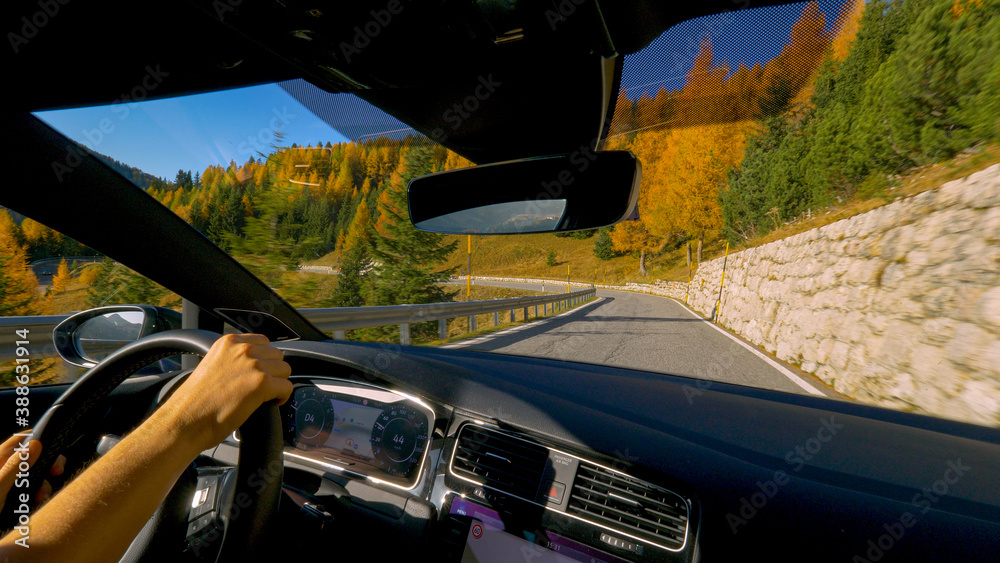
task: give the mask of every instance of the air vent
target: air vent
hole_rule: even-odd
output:
[[[688,521],[688,506],[685,500],[678,495],[634,478],[585,462],[581,462],[571,492],[568,509],[569,513],[601,525],[672,550],[680,549],[684,545]]]
[[[548,450],[542,446],[500,432],[470,424],[463,427],[459,432],[458,441],[452,463],[452,472],[457,476],[469,479],[492,489],[510,494],[529,501],[535,498],[548,457]]]

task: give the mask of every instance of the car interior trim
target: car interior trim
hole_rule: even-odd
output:
[[[458,449],[458,443],[457,438],[464,428],[470,424],[474,424],[506,436],[537,446],[543,447],[549,451],[568,456],[641,483],[645,485],[671,494],[682,500],[689,516],[692,511],[690,499],[646,480],[637,478],[621,471],[569,452],[529,440],[478,420],[473,420],[462,424],[456,432],[456,442],[452,450],[448,465],[448,472],[453,477],[525,502],[541,507],[545,509],[627,537],[636,541],[654,546],[672,552],[681,552],[687,546],[690,528],[690,517],[685,521],[684,538],[680,547],[673,548],[662,545],[647,539],[635,536],[622,529],[616,529],[570,513],[566,511],[557,510],[545,504],[530,500],[460,475],[454,471],[453,466],[455,455]],[[573,483],[567,483],[567,495],[572,489]]]

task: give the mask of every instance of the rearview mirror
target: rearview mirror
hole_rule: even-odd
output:
[[[413,179],[407,187],[410,219],[418,230],[452,234],[518,234],[580,230],[608,226],[628,218],[635,208],[638,197],[641,174],[640,162],[628,151],[606,151],[544,157],[497,163],[431,174]]]

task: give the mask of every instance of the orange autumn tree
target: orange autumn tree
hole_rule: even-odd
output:
[[[717,236],[722,226],[722,214],[718,191],[726,184],[728,170],[742,159],[749,122],[744,122],[701,125],[668,131],[663,141],[664,150],[661,157],[648,173],[649,182],[646,196],[640,199],[640,214],[652,234],[664,238],[672,237],[701,240]]]
[[[789,34],[789,41],[777,56],[765,64],[762,80],[766,88],[759,102],[761,116],[774,115],[783,111],[788,104],[802,101],[809,98],[798,95],[806,89],[811,94],[811,86],[823,58],[830,44],[830,36],[825,32],[826,19],[816,2],[812,1],[805,5],[799,18],[793,25]]]
[[[753,130],[755,121],[783,110],[790,103],[796,103],[803,90],[811,84],[830,41],[826,28],[826,19],[816,2],[808,2],[791,28],[788,41],[776,57],[764,64],[747,65],[742,63],[731,73],[728,63],[716,61],[710,37],[703,39],[681,90],[667,93],[662,87],[653,98],[645,91],[634,102],[621,93],[618,99],[609,144],[632,151],[642,163],[642,185],[638,204],[641,224],[617,229],[616,250],[641,253],[640,260],[644,262],[645,252],[657,250],[651,245],[694,240],[715,239],[720,233],[724,221],[719,196],[727,184],[729,171],[741,164],[749,133]],[[856,8],[839,19],[835,28],[841,41],[848,41]]]
[[[732,98],[724,94],[733,80],[739,80],[743,89],[750,89],[753,76],[751,69],[743,67],[727,82],[728,66],[713,66],[712,43],[706,39],[702,43],[685,85],[678,94],[674,122],[680,126],[659,130],[639,131],[628,146],[643,164],[643,176],[639,204],[639,212],[642,228],[634,226],[618,230],[617,250],[630,252],[655,250],[651,245],[674,239],[700,239],[717,236],[722,226],[722,216],[718,196],[720,188],[725,182],[728,169],[740,162],[750,122],[745,113],[750,106],[747,100],[739,101],[743,108],[733,106]],[[742,116],[740,121],[729,121]]]
[[[18,241],[18,228],[7,211],[0,207],[0,316],[17,316],[36,315],[42,312],[35,298],[35,293],[38,285],[36,277],[28,264],[26,248]]]
[[[833,61],[840,62],[844,60],[847,56],[860,27],[860,21],[867,4],[865,0],[853,0],[850,8],[842,11],[840,17],[837,22],[835,35],[831,41],[830,50],[830,56]]]
[[[57,271],[51,282],[51,291],[54,293],[61,293],[65,291],[70,279],[70,271],[66,259],[62,258],[58,266]]]
[[[372,243],[371,224],[371,214],[369,210],[369,206],[365,198],[361,198],[353,220],[345,236],[341,249],[343,253],[347,252],[354,246],[358,244],[370,245]]]
[[[639,268],[641,275],[646,276],[648,272],[645,266],[645,261],[647,253],[658,249],[660,245],[660,240],[648,231],[642,221],[624,221],[616,224],[610,235],[613,246],[617,251],[632,253],[640,253]]]

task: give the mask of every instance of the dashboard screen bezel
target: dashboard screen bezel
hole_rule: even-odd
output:
[[[283,447],[283,455],[287,460],[325,470],[330,470],[350,478],[359,479],[408,491],[413,490],[419,483],[428,460],[436,417],[432,408],[419,398],[380,386],[361,382],[329,377],[304,375],[306,376],[292,376],[288,379],[295,385],[295,391],[303,387],[314,387],[325,392],[367,399],[386,404],[404,404],[425,415],[427,422],[427,443],[416,467],[409,478],[402,478],[380,471],[374,466],[361,466],[349,468],[331,461],[304,454],[300,450],[290,447],[286,441]],[[284,419],[285,406],[282,406]]]

